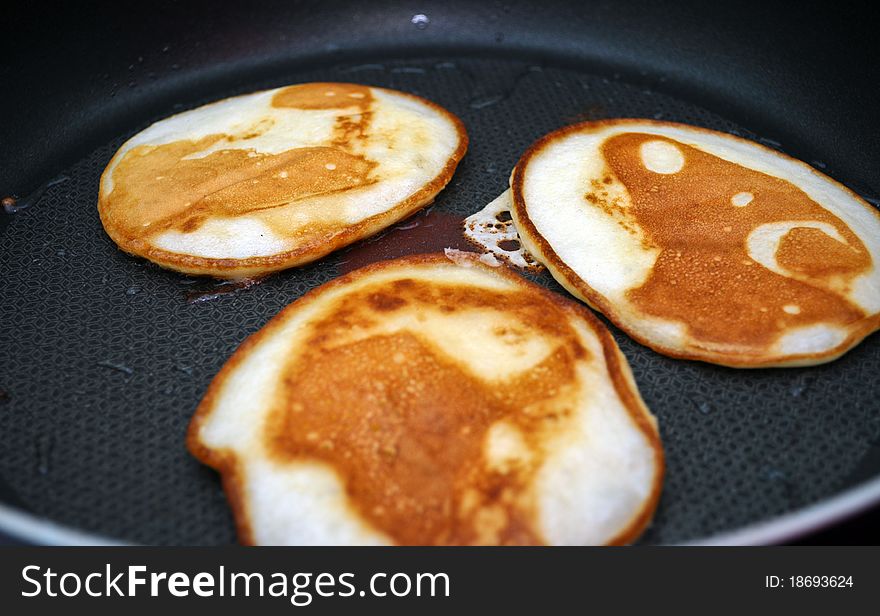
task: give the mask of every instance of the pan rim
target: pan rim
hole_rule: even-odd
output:
[[[880,475],[838,493],[831,497],[777,516],[711,535],[678,544],[685,546],[745,546],[774,545],[801,537],[857,514],[880,502]],[[24,511],[16,507],[0,503],[0,530],[14,539],[34,545],[79,546],[107,546],[138,545],[87,531],[83,531]]]

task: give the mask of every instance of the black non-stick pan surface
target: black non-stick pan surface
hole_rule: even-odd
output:
[[[224,544],[236,538],[217,474],[197,463],[183,447],[186,425],[212,377],[240,343],[297,296],[337,276],[350,252],[341,251],[311,265],[277,274],[250,288],[235,290],[175,274],[119,252],[103,231],[95,208],[99,176],[115,150],[130,136],[162,117],[226,96],[302,81],[349,81],[410,91],[445,106],[465,121],[471,149],[432,211],[463,216],[476,211],[505,188],[511,168],[528,144],[555,127],[585,119],[640,117],[673,120],[738,134],[802,158],[875,202],[880,193],[880,108],[875,101],[880,78],[871,41],[877,36],[858,8],[756,5],[709,9],[701,3],[613,2],[562,4],[546,1],[530,3],[202,3],[147,3],[16,9],[4,22],[0,104],[0,196],[10,196],[0,217],[0,496],[5,512],[22,512],[88,533],[121,541],[164,544]],[[821,503],[880,475],[880,408],[876,376],[880,370],[880,336],[874,336],[837,361],[815,368],[743,371],[661,357],[612,328],[648,405],[659,419],[669,465],[663,496],[644,543],[686,542],[720,535]],[[558,292],[563,292],[545,273],[534,278]],[[46,540],[36,531],[24,540]]]

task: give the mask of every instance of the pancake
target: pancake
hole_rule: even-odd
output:
[[[159,121],[127,141],[114,156],[101,177],[98,210],[106,232],[122,250],[180,272],[226,278],[251,277],[313,261],[343,246],[377,232],[429,204],[450,179],[468,144],[463,124],[449,112],[417,96],[381,88],[341,83],[306,83],[221,100]]]
[[[644,120],[612,120],[571,125],[541,138],[523,155],[512,175],[513,215],[523,245],[573,294],[601,312],[638,341],[666,355],[739,367],[811,365],[834,360],[880,326],[880,217],[876,209],[849,190],[805,164],[752,142],[723,133],[677,124]]]
[[[527,282],[504,267],[487,266],[473,253],[449,250],[449,255],[416,255],[370,265],[323,285],[290,305],[242,345],[213,380],[189,427],[187,446],[198,459],[220,471],[243,544],[582,544],[627,543],[636,538],[648,523],[659,496],[664,460],[655,420],[642,402],[626,361],[608,332],[584,306]]]

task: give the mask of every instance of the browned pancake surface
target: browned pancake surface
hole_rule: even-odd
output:
[[[559,129],[537,141],[521,158],[511,177],[512,212],[523,243],[570,292],[600,310],[637,340],[664,354],[740,367],[806,365],[833,360],[880,326],[880,281],[878,277],[880,214],[856,194],[801,162],[739,137],[674,123],[625,119],[583,123]]]
[[[105,172],[99,197],[99,214],[109,235],[124,250],[180,271],[230,277],[263,273],[310,261],[354,240],[377,231],[426,204],[445,186],[466,148],[467,138],[463,127],[456,117],[427,101],[402,93],[384,91],[397,99],[378,101],[372,87],[342,83],[308,83],[278,89],[268,100],[259,93],[230,100],[241,106],[253,100],[246,120],[236,121],[237,108],[228,112],[227,130],[193,138],[171,140],[150,126],[153,136],[123,147]],[[392,158],[399,131],[406,129],[409,149],[447,147],[422,132],[436,129],[439,121],[452,125],[459,143],[438,175],[425,177],[425,184],[416,191],[379,199],[390,200],[385,211],[361,219],[345,206],[316,208],[315,198],[327,199],[388,181],[400,181],[401,165]],[[216,247],[237,234],[232,225],[227,232],[217,225],[218,221],[257,220],[273,236],[250,257],[244,240],[232,241],[228,254]],[[398,113],[412,113],[411,104],[423,105],[433,116],[424,120],[425,126],[411,126],[413,116],[398,126],[387,122]],[[172,117],[181,132],[198,132],[197,113],[204,112],[217,125],[216,111],[209,105],[190,112],[189,124]],[[285,125],[279,112],[294,110],[317,114],[302,118],[299,129]],[[191,235],[204,230],[204,238],[191,245],[174,234]],[[335,112],[329,136],[321,137],[327,112]],[[374,128],[375,114],[384,114],[386,123]],[[278,149],[286,134],[291,143],[288,149]],[[391,160],[392,172],[382,166],[385,159]],[[202,230],[207,220],[215,226]]]
[[[647,281],[640,287],[629,292],[629,297],[644,313],[685,323],[692,337],[715,342],[756,346],[771,343],[792,327],[831,322],[846,326],[865,317],[863,310],[829,289],[827,278],[833,275],[838,282],[846,283],[872,266],[872,258],[857,235],[836,216],[813,201],[793,183],[737,165],[669,138],[629,132],[607,139],[601,149],[610,171],[625,186],[632,200],[627,212],[661,252]],[[777,274],[755,262],[747,252],[746,237],[761,224],[794,220],[816,221],[831,224],[848,243],[844,244],[813,228],[793,228],[783,238],[777,254],[777,262],[787,269],[803,272],[813,280],[806,282]],[[651,140],[673,143],[684,155],[684,167],[676,173],[660,174],[647,170],[641,160],[640,147]],[[754,197],[746,206],[738,207],[731,202],[732,195],[748,191]],[[589,201],[602,203],[601,189],[591,188],[584,197]],[[784,306],[798,305],[797,315],[786,312]]]
[[[543,445],[550,430],[564,429],[568,413],[558,402],[574,384],[574,359],[584,360],[586,353],[568,324],[568,316],[553,303],[532,292],[496,293],[403,279],[395,282],[391,289],[378,286],[350,297],[315,327],[304,347],[309,350],[286,367],[283,385],[266,435],[272,452],[283,458],[315,458],[330,463],[345,483],[350,501],[367,520],[400,543],[462,544],[480,542],[488,526],[499,543],[542,543],[531,522],[534,506],[525,488],[544,458]],[[509,381],[488,383],[423,339],[408,332],[376,336],[350,343],[338,342],[354,327],[369,327],[372,320],[384,318],[395,311],[420,305],[448,312],[502,305],[518,319],[492,333],[514,342],[526,323],[554,341],[557,349],[536,367]],[[530,449],[529,464],[520,464],[502,473],[490,467],[482,454],[487,428],[502,418],[519,427]]]
[[[214,380],[190,425],[187,445],[198,458],[221,471],[243,542],[310,542],[314,532],[334,542],[322,518],[280,520],[267,501],[266,485],[294,491],[267,498],[295,509],[304,497],[310,504],[299,515],[312,516],[316,507],[326,507],[335,529],[341,518],[361,529],[350,542],[373,541],[377,532],[383,543],[428,545],[552,543],[545,533],[548,509],[566,520],[577,515],[586,527],[598,523],[611,526],[596,542],[625,543],[633,540],[649,521],[659,496],[664,460],[655,421],[641,401],[626,363],[606,329],[586,310],[507,271],[482,265],[476,256],[462,253],[453,264],[443,255],[419,255],[367,266],[313,291],[287,308],[240,348]],[[603,470],[629,487],[602,488],[598,493],[578,493],[593,485],[587,476],[578,479],[580,489],[561,477],[582,472],[567,459],[599,460],[620,455],[613,451],[592,456],[605,437],[634,453],[636,460],[614,461]],[[242,394],[239,388],[265,370],[272,373],[271,383],[231,406],[229,400]],[[577,542],[584,535],[576,525],[554,533],[557,542]],[[487,348],[506,350],[483,355],[465,342],[471,328]],[[591,518],[593,507],[619,511],[609,520]],[[253,410],[238,410],[257,396]],[[571,506],[564,491],[574,490]],[[638,478],[627,477],[628,463]],[[597,431],[584,435],[592,421]],[[338,500],[336,481],[345,497]]]

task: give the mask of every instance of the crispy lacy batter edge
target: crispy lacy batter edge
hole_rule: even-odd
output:
[[[641,333],[611,302],[582,279],[558,256],[548,242],[538,231],[529,216],[523,195],[524,173],[532,158],[556,140],[580,132],[594,132],[604,128],[624,125],[641,126],[647,125],[682,129],[712,135],[719,135],[763,149],[776,156],[797,164],[819,178],[833,183],[870,211],[880,220],[880,212],[849,188],[799,160],[750,140],[729,134],[680,123],[645,119],[623,118],[582,122],[560,128],[538,139],[522,155],[511,174],[512,206],[511,212],[525,248],[543,263],[554,278],[571,294],[604,315],[618,327],[639,343],[659,353],[676,359],[695,360],[736,368],[805,367],[829,362],[838,358],[861,342],[867,336],[880,328],[880,313],[870,315],[851,326],[847,338],[836,347],[820,353],[786,354],[754,354],[719,351],[696,344],[689,344],[683,348],[670,347],[655,342],[648,336]]]
[[[373,86],[367,87],[406,97],[427,106],[438,113],[454,126],[458,139],[458,145],[447,161],[440,173],[414,193],[385,211],[348,226],[328,240],[320,242],[312,242],[278,254],[240,259],[209,258],[171,252],[149,245],[140,249],[136,248],[130,238],[126,238],[105,213],[105,181],[128,141],[119,148],[102,173],[99,185],[98,206],[99,216],[106,233],[123,252],[134,256],[144,258],[164,268],[190,275],[202,275],[225,279],[253,277],[282,270],[312,262],[356,241],[373,235],[430,204],[450,181],[459,163],[467,151],[469,140],[464,123],[457,116],[441,106],[425,98],[406,92]]]
[[[203,425],[209,418],[229,375],[238,368],[252,350],[278,329],[297,311],[321,299],[324,294],[382,271],[400,267],[440,265],[454,265],[443,253],[430,253],[377,262],[335,279],[310,291],[284,308],[263,327],[245,340],[227,361],[212,381],[191,420],[186,435],[186,447],[196,459],[220,473],[224,490],[231,507],[239,540],[243,545],[254,545],[254,536],[244,492],[245,487],[236,453],[229,449],[213,449],[201,441],[200,432]],[[634,542],[650,523],[660,498],[665,470],[665,459],[656,419],[650,412],[639,393],[629,365],[607,328],[584,306],[527,280],[516,274],[506,266],[494,268],[480,262],[477,255],[466,254],[460,258],[466,259],[475,267],[483,268],[540,294],[574,317],[583,319],[601,341],[606,367],[616,392],[635,425],[645,436],[654,454],[654,476],[651,492],[641,508],[614,537],[607,541],[606,545],[624,545]]]

